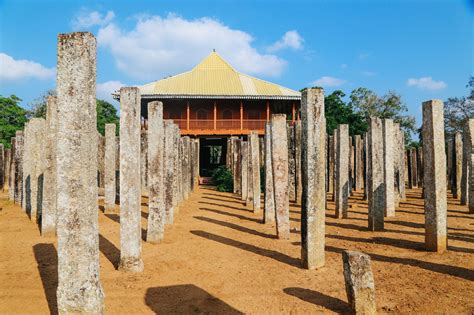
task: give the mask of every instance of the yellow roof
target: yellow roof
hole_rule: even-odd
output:
[[[299,100],[302,93],[238,72],[214,51],[190,71],[186,72],[144,85],[139,87],[143,98],[235,98],[258,99],[292,99]]]

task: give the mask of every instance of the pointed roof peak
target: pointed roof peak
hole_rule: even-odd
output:
[[[236,72],[236,70],[226,61],[213,49],[213,51],[197,65],[192,69],[192,71],[199,70],[223,70],[232,71]]]

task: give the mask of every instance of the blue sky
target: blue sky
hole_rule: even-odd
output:
[[[56,40],[57,34],[80,30],[93,32],[98,38],[97,94],[101,98],[110,99],[109,93],[123,85],[139,85],[188,70],[203,58],[214,48],[238,70],[297,90],[307,86],[317,85],[324,86],[327,94],[338,88],[348,94],[357,87],[366,87],[381,95],[391,89],[401,94],[411,113],[421,123],[421,101],[434,98],[445,99],[452,96],[467,95],[466,83],[473,72],[473,23],[474,5],[472,1],[237,1],[0,1],[0,95],[14,94],[23,99],[22,105],[27,108],[30,102],[55,86]]]

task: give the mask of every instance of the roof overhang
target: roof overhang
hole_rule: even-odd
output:
[[[184,95],[176,94],[142,94],[140,98],[149,100],[158,99],[229,99],[260,100],[291,100],[300,101],[302,97],[297,95],[293,96],[287,95],[288,96],[280,95],[196,95],[182,94]],[[119,100],[121,95],[114,93],[113,96],[114,99]]]

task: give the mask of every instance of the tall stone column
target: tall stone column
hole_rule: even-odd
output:
[[[328,143],[328,152],[327,156],[328,162],[328,166],[327,170],[328,174],[328,184],[327,191],[334,194],[334,174],[333,176],[334,169],[334,136],[327,135]]]
[[[349,126],[346,124],[342,124],[338,126],[337,133],[337,143],[335,164],[335,168],[336,178],[335,176],[336,188],[335,192],[336,194],[336,218],[347,218],[348,216],[349,181]]]
[[[418,181],[417,177],[418,173],[417,169],[417,165],[416,148],[410,148],[412,149],[408,149],[408,153],[409,171],[409,188],[414,188],[418,187]]]
[[[234,189],[235,193],[240,195],[242,193],[241,188],[241,170],[242,164],[240,160],[241,158],[241,150],[242,140],[238,139],[236,141],[234,156],[234,170],[233,175],[234,185]]]
[[[271,143],[271,123],[267,122],[265,125],[265,131],[264,144],[265,148],[264,150],[265,162],[264,166],[265,172],[265,184],[264,207],[264,223],[271,223],[275,222],[275,207],[274,200],[275,196],[274,194],[273,171],[272,166]]]
[[[57,67],[57,89],[58,123],[57,155],[58,217],[57,231],[58,237],[58,278],[57,299],[59,314],[81,313],[98,314],[104,313],[104,295],[100,281],[98,220],[97,173],[96,98],[96,40],[90,32],[62,34],[58,35]]]
[[[271,118],[271,139],[273,179],[274,186],[275,206],[277,230],[277,235],[279,239],[289,239],[290,235],[289,208],[288,172],[288,149],[286,125],[286,115],[282,114],[273,114]]]
[[[47,124],[45,159],[46,164],[44,171],[43,198],[43,204],[41,226],[41,232],[43,236],[54,236],[56,233],[57,211],[57,141],[58,119],[58,115],[57,98],[54,96],[48,96],[47,103],[46,126]]]
[[[246,205],[248,208],[251,204],[253,206],[253,183],[252,162],[252,153],[250,135],[248,137],[248,161],[247,182],[247,194]]]
[[[400,195],[401,199],[406,199],[406,187],[407,169],[406,164],[405,143],[405,136],[404,132],[400,127],[399,131],[400,139],[399,145],[400,145],[399,149],[400,173]]]
[[[439,252],[445,251],[447,247],[447,209],[446,160],[444,140],[444,108],[442,100],[430,100],[423,103],[423,127],[422,131],[423,141],[423,153],[425,161],[424,166],[424,189],[425,229],[425,245],[427,250]]]
[[[165,203],[164,160],[164,143],[165,133],[163,119],[163,106],[161,102],[150,102],[148,105],[148,146],[149,180],[149,213],[148,217],[147,242],[154,243],[158,243],[162,241],[164,237],[164,229],[166,217]],[[188,152],[189,154],[189,138],[187,138]],[[190,185],[190,178],[188,175],[188,185]]]
[[[331,147],[331,155],[333,163],[332,168],[333,166],[332,172],[330,176],[332,176],[332,184],[333,182],[332,189],[332,201],[336,202],[336,169],[337,161],[336,163],[337,155],[337,136],[338,130],[337,128],[333,130],[333,133]]]
[[[301,121],[296,121],[294,126],[295,138],[295,160],[296,182],[296,202],[301,205],[302,199],[302,192],[303,188],[302,183],[302,126]]]
[[[241,146],[241,161],[242,165],[241,170],[241,200],[243,201],[247,201],[248,193],[248,171],[249,167],[248,158],[249,155],[248,150],[248,142],[246,141],[242,141]]]
[[[466,135],[464,144],[466,147],[465,152],[466,150],[466,164],[468,164],[466,170],[466,175],[468,187],[468,205],[469,213],[474,214],[474,119],[469,119],[466,123],[464,128],[464,132]]]
[[[115,213],[116,211],[115,200],[116,202],[116,173],[115,164],[116,160],[115,156],[116,146],[116,125],[112,123],[113,124],[105,124],[105,148],[104,171],[104,190],[105,212],[110,213]]]
[[[353,138],[351,135],[349,138],[349,189],[350,195],[353,195],[355,172],[355,155],[353,142]]]
[[[134,87],[125,87],[120,89],[120,176],[120,244],[121,244],[119,269],[124,271],[137,272],[142,272],[144,267],[141,255],[141,169],[141,120],[140,116],[141,98],[139,89]]]
[[[362,139],[360,135],[355,135],[354,138],[354,143],[355,159],[354,164],[355,162],[354,168],[355,166],[355,190],[360,191],[364,188],[363,182],[363,178],[364,174],[363,169],[363,143]]]
[[[184,182],[184,168],[183,170],[184,164],[184,160],[183,162],[184,156],[184,143],[183,139],[180,134],[178,138],[178,202],[181,203],[184,199],[184,186],[183,188]]]
[[[421,147],[417,147],[419,148],[416,148],[417,164],[417,179],[418,183],[417,184],[419,188],[423,187],[423,152]]]
[[[238,187],[238,180],[236,175],[237,173],[238,153],[237,144],[239,140],[235,137],[231,137],[231,141],[232,145],[231,144],[232,149],[231,154],[231,161],[232,159],[231,166],[231,170],[233,177],[233,192],[234,194],[238,194],[240,190],[240,187]]]
[[[16,131],[15,139],[15,175],[14,196],[14,202],[20,205],[22,204],[23,191],[24,193],[23,186],[23,162],[24,140],[24,134],[22,130]],[[43,142],[40,142],[37,146],[41,145],[39,148],[40,158],[38,159],[38,163],[43,162],[44,156],[42,155],[43,151]],[[40,188],[42,188],[43,180],[42,182],[42,176],[39,180]],[[44,130],[43,131],[39,136],[44,136]],[[42,205],[42,199],[40,199],[40,205]],[[43,169],[41,167],[41,172]],[[43,167],[43,164],[40,165]]]
[[[183,139],[183,180],[184,196],[185,200],[187,200],[191,191],[191,146],[190,144],[191,140],[189,136],[184,136]]]
[[[288,160],[289,158],[288,164],[289,176],[288,174],[289,182],[289,197],[291,201],[296,201],[296,172],[295,149],[295,139],[294,128],[291,124],[287,124],[287,128],[288,150]]]
[[[10,173],[9,180],[9,185],[8,183],[9,189],[9,199],[10,201],[14,201],[15,191],[15,146],[16,142],[15,141],[15,137],[10,138],[11,150],[11,156],[9,168],[9,175]]]
[[[0,188],[3,192],[4,187],[5,171],[5,154],[4,145],[2,144],[0,144]]]
[[[452,182],[451,187],[452,193],[454,198],[459,199],[461,194],[461,186],[462,174],[463,166],[462,168],[463,160],[463,148],[462,135],[460,132],[456,132],[453,143],[454,143],[454,149],[452,153],[452,159],[453,163],[452,170],[452,178],[451,176]]]
[[[104,193],[105,173],[105,137],[103,136],[97,131],[96,134],[98,138],[98,155],[97,159],[98,163],[98,180],[99,194],[103,194]]]
[[[384,152],[382,124],[381,119],[372,116],[369,120],[368,143],[368,229],[374,231],[379,231],[384,229],[384,211],[386,203],[385,198],[384,171],[384,161],[383,156]]]
[[[4,170],[4,184],[3,191],[10,188],[9,187],[10,169],[11,153],[11,149],[9,148],[7,149],[5,149]]]
[[[260,173],[260,161],[259,139],[258,134],[255,130],[250,133],[251,164],[252,187],[253,193],[252,199],[253,203],[253,209],[254,213],[260,213],[261,196]]]
[[[324,89],[314,88],[303,90],[301,106],[302,113],[302,163],[303,180],[306,184],[303,188],[303,192],[301,216],[301,241],[302,245],[301,250],[302,263],[305,268],[310,269],[321,268],[325,263],[325,215],[326,189],[325,185],[326,171],[326,122],[324,114]]]
[[[174,146],[175,130],[174,125],[172,120],[165,120],[164,123],[164,181],[163,183],[165,191],[164,196],[165,194],[165,224],[172,224],[174,220],[174,207],[173,194],[174,190],[173,183],[173,178],[175,177],[174,168]]]
[[[395,216],[395,200],[394,189],[395,185],[394,174],[394,136],[393,119],[385,119],[382,121],[383,127],[383,176],[385,196],[384,199],[385,204],[384,207],[384,212],[386,217],[391,217]]]
[[[363,155],[364,165],[364,193],[363,200],[368,200],[368,132],[365,132],[363,139],[364,151]]]
[[[467,131],[468,125],[463,126],[463,143],[465,144],[463,147],[462,163],[461,186],[460,201],[460,205],[467,205],[469,198],[469,167],[468,163],[470,151],[469,148],[469,135]],[[450,181],[452,185],[452,178],[454,175],[454,169],[452,166],[451,172],[451,176]],[[452,144],[451,153],[454,149],[454,144]]]
[[[179,147],[180,131],[179,127],[177,124],[173,124],[173,166],[174,170],[173,183],[173,204],[174,212],[176,215],[179,211],[180,192],[180,188],[179,179],[181,178],[180,171]]]
[[[148,193],[148,182],[149,178],[148,171],[148,135],[147,130],[141,130],[140,133],[140,156],[141,162],[140,160],[141,188],[141,193],[145,195],[146,194]]]

